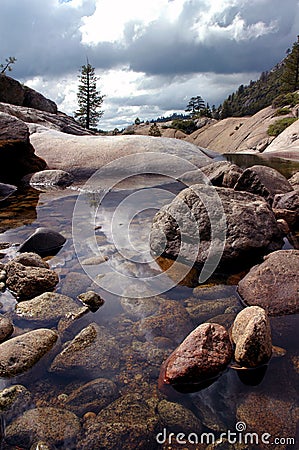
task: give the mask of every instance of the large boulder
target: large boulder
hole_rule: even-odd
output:
[[[246,169],[239,178],[234,188],[235,190],[240,191],[245,191],[253,193],[259,195],[263,196],[270,204],[272,204],[275,194],[283,194],[293,190],[293,188],[285,177],[273,168],[266,166],[256,165]]]
[[[274,197],[274,201],[272,207],[274,211],[277,210],[281,217],[285,216],[286,221],[292,226],[297,227],[299,224],[299,191],[294,190],[289,192],[285,194],[278,194]],[[291,215],[292,219],[290,224],[288,218]]]
[[[77,177],[86,178],[110,162],[114,161],[113,167],[109,167],[109,172],[105,172],[105,176],[117,176],[147,173],[164,174],[174,178],[195,167],[201,167],[211,162],[211,159],[195,146],[180,140],[142,136],[74,136],[40,127],[37,131],[31,135],[31,141],[38,155],[46,160],[50,169],[58,169],[66,171]],[[122,158],[132,155],[127,161]],[[98,181],[101,182],[103,175],[101,174]]]
[[[58,336],[57,332],[47,329],[37,329],[10,339],[0,345],[0,376],[4,378],[10,378],[23,373],[32,368],[56,343]]]
[[[259,306],[265,309],[270,316],[277,316],[287,314],[294,314],[299,312],[299,283],[298,279],[299,265],[299,250],[281,250],[270,254],[263,259],[265,259],[263,263],[252,268],[248,274],[238,283],[238,291],[245,303],[251,306]]]
[[[204,167],[201,169],[203,173],[210,181],[214,185],[220,187],[224,187],[233,188],[243,172],[241,168],[234,164],[227,161],[218,161]]]
[[[16,80],[4,74],[0,74],[0,102],[6,103],[33,108],[55,114],[57,113],[57,105],[52,101],[46,98],[41,94],[34,90],[28,87],[24,86]]]
[[[294,190],[299,190],[299,171],[297,172],[288,180],[291,185],[292,186]]]
[[[264,199],[253,194],[242,192],[237,192],[231,189],[215,188],[204,185],[194,185],[179,193],[172,203],[162,208],[154,217],[150,239],[150,246],[155,255],[161,255],[174,259],[178,258],[190,264],[194,263],[201,267],[210,258],[209,251],[213,247],[214,256],[213,264],[216,256],[222,265],[234,264],[256,259],[261,255],[281,248],[283,244],[282,236],[277,224],[275,217],[268,204]],[[213,235],[211,240],[211,227]]]
[[[33,147],[29,141],[29,133],[28,128],[25,123],[7,114],[0,112],[0,181],[11,183],[18,182],[26,174],[35,172],[44,169],[46,165],[45,161],[35,155]]]
[[[228,333],[222,325],[208,323],[204,323],[191,332],[175,351],[168,358],[161,372],[162,381],[167,384],[177,385],[194,384],[200,384],[208,381],[220,375],[222,371],[224,371],[231,360],[233,352]]]

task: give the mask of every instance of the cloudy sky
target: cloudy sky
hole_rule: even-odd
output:
[[[183,111],[191,96],[201,95],[205,101],[217,106],[240,85],[256,79],[262,71],[269,70],[285,56],[286,49],[292,46],[299,33],[299,0],[201,0],[0,0],[0,62],[8,56],[15,56],[17,60],[11,75],[57,102],[60,110],[70,114],[77,108],[76,96],[79,70],[88,57],[99,78],[98,89],[106,95],[103,107],[105,113],[98,126],[103,129],[121,128],[134,122],[137,116],[144,120]]]

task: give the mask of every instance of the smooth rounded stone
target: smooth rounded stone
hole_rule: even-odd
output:
[[[157,409],[161,421],[169,431],[176,433],[182,432],[187,434],[191,433],[195,433],[200,434],[202,430],[202,426],[200,420],[191,411],[180,404],[172,402],[165,400],[159,402]]]
[[[223,284],[219,284],[215,285],[206,287],[205,285],[200,285],[194,288],[192,292],[194,297],[198,298],[202,300],[214,300],[223,299],[235,295],[236,289],[234,286],[222,285]]]
[[[48,263],[42,259],[42,257],[36,253],[32,252],[24,252],[14,257],[13,262],[16,262],[21,264],[25,266],[34,267],[38,267],[50,269],[50,267]]]
[[[100,295],[93,291],[88,291],[84,293],[83,293],[78,296],[78,299],[88,306],[91,311],[93,312],[97,311],[100,307],[104,305],[105,301],[102,299]]]
[[[136,320],[142,319],[155,314],[160,307],[161,303],[165,302],[164,298],[157,296],[152,297],[140,298],[133,298],[121,297],[120,302],[122,307],[128,316]]]
[[[1,344],[0,345],[0,377],[9,378],[23,373],[30,369],[49,351],[50,351],[57,341],[58,335],[55,331],[47,329],[37,329],[13,338]]]
[[[274,437],[295,437],[296,433],[296,424],[299,418],[299,409],[295,404],[294,399],[289,399],[288,401],[282,400],[268,396],[267,394],[252,392],[242,397],[237,409],[237,420],[242,421],[246,424],[247,427],[246,432],[252,432],[257,433],[260,437],[263,433],[267,433]],[[279,445],[278,449],[286,449],[286,445]],[[268,441],[271,442],[271,437]]]
[[[4,341],[9,337],[11,336],[14,330],[13,324],[11,320],[8,318],[0,314],[0,343]]]
[[[234,188],[235,190],[240,191],[246,191],[263,197],[271,204],[272,204],[275,194],[283,194],[293,190],[293,188],[285,177],[281,174],[275,169],[267,166],[256,165],[249,168],[245,169],[243,173],[240,177]]]
[[[294,190],[299,190],[299,171],[295,173],[292,177],[288,179],[289,183],[290,183]]]
[[[244,309],[238,314],[234,322],[231,333],[232,340],[235,345],[235,360],[242,366],[253,368],[268,362],[272,354],[272,343],[270,322],[264,309],[258,306],[252,306]]]
[[[92,281],[91,280],[87,275],[79,272],[70,272],[62,279],[61,284],[61,294],[70,296],[71,297],[76,297],[82,293],[82,291],[85,291],[90,286]]]
[[[51,186],[66,187],[71,185],[74,179],[72,175],[62,170],[44,170],[35,173],[30,176],[29,184],[34,187],[37,186],[45,186],[43,187]]]
[[[184,307],[176,301],[170,300],[163,300],[157,308],[155,314],[140,320],[134,325],[133,330],[134,334],[139,337],[148,336],[154,337],[161,336],[171,339],[174,343],[180,343],[193,328],[191,321]]]
[[[119,347],[114,337],[102,326],[92,323],[82,330],[54,359],[50,367],[49,371],[53,373],[62,374],[73,376],[77,374],[81,375],[85,373],[91,376],[100,377],[107,375],[111,376],[111,372],[115,370],[119,367],[120,351]]]
[[[10,422],[14,418],[20,415],[29,405],[31,401],[31,394],[25,386],[19,385],[13,385],[0,391],[0,413],[5,419],[6,423]]]
[[[245,277],[238,283],[238,291],[246,305],[253,306],[259,306],[265,309],[268,315],[273,316],[277,316],[287,314],[294,314],[299,312],[299,282],[298,278],[299,268],[299,250],[281,250],[272,253],[266,256],[263,263],[253,267]]]
[[[99,255],[99,256],[90,257],[85,259],[80,263],[83,265],[97,265],[101,264],[105,262],[109,259],[108,256],[103,256]]]
[[[21,416],[11,423],[6,429],[5,441],[10,445],[15,445],[28,448],[37,440],[42,440],[56,445],[60,445],[65,449],[73,448],[72,446],[80,433],[81,429],[79,418],[71,412],[65,409],[49,407],[43,407],[41,408],[31,409],[27,411]]]
[[[0,183],[0,202],[5,200],[17,191],[17,187],[13,185],[9,184]]]
[[[238,300],[235,296],[230,298],[221,298],[218,300],[206,301],[192,298],[185,300],[186,309],[192,320],[201,323],[208,320],[213,317],[224,313],[227,308],[231,307],[238,306]]]
[[[51,292],[46,292],[30,300],[21,302],[16,305],[15,312],[15,318],[34,324],[41,324],[46,323],[47,326],[55,326],[62,317],[68,314],[75,314],[80,310],[80,306],[76,301],[69,297],[59,294]]]
[[[127,394],[116,400],[106,408],[102,410],[87,428],[85,434],[78,444],[78,448],[82,449],[95,449],[99,448],[99,442],[101,447],[106,450],[116,450],[120,448],[127,449],[144,449],[153,450],[157,449],[156,434],[161,425],[153,407],[138,394]]]
[[[65,237],[56,231],[49,228],[43,227],[39,227],[19,248],[19,252],[34,252],[42,256],[45,256],[54,254],[63,246],[66,241]]]
[[[115,400],[119,395],[118,389],[115,383],[111,380],[103,378],[98,378],[81,386],[70,394],[67,398],[65,404],[67,409],[69,409],[79,416],[83,416],[86,412],[93,412],[97,413]]]
[[[170,204],[163,207],[154,217],[150,237],[150,246],[153,253],[174,259],[179,257],[181,261],[185,261],[190,264],[194,262],[201,268],[207,260],[211,247],[211,220],[216,234],[220,233],[219,238],[213,240],[214,250],[217,245],[220,259],[219,265],[227,269],[228,265],[238,265],[250,260],[255,260],[263,254],[279,249],[283,246],[282,233],[277,224],[274,214],[265,200],[255,195],[245,192],[237,192],[228,188],[220,188],[202,185],[195,185],[180,192]],[[223,215],[219,208],[220,201],[223,208]],[[226,236],[221,237],[222,229]]]
[[[274,197],[274,201],[272,206],[273,210],[285,211],[285,218],[288,224],[296,227],[299,223],[299,191],[292,191],[285,194],[278,194]],[[290,214],[292,216],[290,221],[289,218]],[[280,212],[280,217],[282,215]]]
[[[32,298],[43,293],[44,292],[53,290],[60,280],[56,272],[50,269],[39,267],[23,266],[25,265],[12,261],[6,264],[5,269],[7,273],[6,287],[12,291],[19,299],[19,300]]]
[[[199,326],[189,334],[185,340],[181,344],[170,356],[165,363],[165,369],[160,373],[163,377],[163,382],[167,384],[183,384],[202,383],[218,376],[224,371],[232,358],[233,352],[228,333],[223,326],[216,324],[206,323]]]

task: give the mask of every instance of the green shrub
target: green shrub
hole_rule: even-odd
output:
[[[176,119],[172,121],[172,128],[180,130],[187,134],[191,134],[192,133],[196,130],[196,126],[193,120],[188,120]]]
[[[296,118],[292,118],[289,117],[281,119],[278,120],[274,123],[270,125],[267,131],[268,135],[271,136],[277,136],[282,132],[289,126],[297,120]]]
[[[275,98],[273,102],[272,101],[272,106],[275,108],[283,107],[288,105],[290,106],[294,106],[299,103],[299,95],[297,92],[293,92],[293,93],[282,94]]]
[[[280,108],[276,111],[275,116],[280,116],[290,114],[291,112],[290,108],[286,107],[282,107],[284,108]]]

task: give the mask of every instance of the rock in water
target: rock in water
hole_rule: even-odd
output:
[[[81,430],[79,418],[71,412],[64,409],[49,407],[31,409],[27,411],[21,416],[11,423],[6,429],[6,433],[5,440],[9,445],[20,446],[27,448],[37,440],[43,440],[48,441],[57,445],[63,445],[63,448],[74,448],[73,445]]]
[[[17,188],[16,186],[8,184],[0,183],[0,202],[5,200],[9,197],[14,193],[16,192]]]
[[[67,172],[60,170],[45,170],[34,173],[31,177],[30,175],[29,184],[34,187],[37,186],[41,186],[45,187],[49,186],[66,187],[72,184],[73,180],[73,176]]]
[[[13,325],[10,319],[0,314],[0,343],[7,339],[12,333],[13,333],[14,329]]]
[[[299,269],[299,250],[281,250],[272,253],[265,257],[263,263],[252,268],[248,274],[238,283],[238,291],[246,304],[252,306],[259,306],[265,309],[270,316],[277,316],[287,314],[294,314],[299,312],[299,281],[298,277]]]
[[[236,346],[235,351],[235,360],[242,366],[253,368],[268,362],[272,354],[272,346],[270,322],[264,309],[257,306],[253,306],[244,309],[237,315],[232,328],[232,339]]]
[[[172,203],[163,208],[154,216],[150,238],[150,245],[154,255],[162,255],[174,259],[178,258],[190,264],[194,262],[200,267],[205,263],[213,246],[213,255],[219,255],[220,265],[227,267],[230,264],[241,264],[252,259],[256,259],[261,255],[281,248],[283,244],[282,234],[278,226],[274,215],[266,201],[260,197],[249,193],[235,191],[231,189],[220,188],[203,185],[194,185],[179,193]],[[211,238],[211,228],[213,233]]]
[[[30,403],[31,399],[31,394],[24,386],[20,385],[13,385],[1,391],[0,392],[0,414],[4,416],[7,424],[11,419],[19,415],[27,408]]]
[[[165,364],[164,383],[173,385],[188,384],[201,384],[220,375],[230,362],[233,352],[228,333],[222,325],[208,323],[204,323],[191,332],[176,350],[170,355]]]
[[[61,234],[51,229],[43,227],[40,227],[20,246],[19,251],[22,252],[34,252],[42,256],[52,255],[56,253],[64,244],[66,240]]]
[[[4,378],[10,378],[25,372],[34,366],[54,345],[58,337],[57,333],[48,329],[37,329],[13,338],[1,344],[0,345],[0,376]]]

